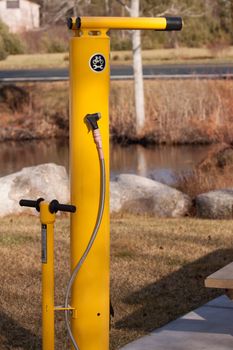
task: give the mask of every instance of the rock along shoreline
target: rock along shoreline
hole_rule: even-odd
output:
[[[191,211],[195,205],[196,216],[201,218],[216,219],[232,219],[233,213],[233,189],[223,189],[202,194],[199,195],[193,200],[187,195],[173,188],[148,178],[132,174],[121,174],[116,177],[115,180],[110,182],[110,213],[124,213],[148,215],[160,218],[176,218],[190,216]],[[0,211],[0,217],[14,214],[27,213],[34,214],[33,210],[29,208],[23,208],[19,206],[19,200],[23,198],[35,199],[41,197],[49,201],[56,198],[60,202],[69,203],[69,181],[67,172],[65,167],[51,163],[24,168],[20,171],[0,178],[0,192],[1,196]]]

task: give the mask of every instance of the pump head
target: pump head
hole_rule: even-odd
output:
[[[99,113],[95,113],[93,114],[87,114],[85,118],[85,121],[88,127],[88,129],[93,131],[99,128],[97,123],[100,118],[101,118],[101,114]]]

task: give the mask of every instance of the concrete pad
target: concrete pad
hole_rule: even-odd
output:
[[[121,350],[233,350],[233,302],[225,296],[222,296],[211,301],[203,306],[168,324],[156,330],[148,335],[125,346]]]

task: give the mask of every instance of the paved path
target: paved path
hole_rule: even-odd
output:
[[[122,348],[121,350],[233,350],[233,301],[231,301],[225,296],[221,296],[199,308],[157,330],[146,336]]]
[[[144,78],[198,78],[233,78],[233,63],[225,64],[193,64],[187,63],[185,64],[171,64],[149,65],[143,67]],[[68,79],[68,69],[34,69],[12,70],[0,70],[0,82],[9,82],[32,81],[62,81]],[[128,79],[133,77],[133,70],[131,66],[111,66],[111,79]]]

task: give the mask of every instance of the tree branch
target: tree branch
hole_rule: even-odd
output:
[[[119,4],[125,8],[129,14],[131,13],[131,9],[132,8],[128,7],[128,5],[121,0],[116,0]]]
[[[169,14],[172,15],[179,15],[185,17],[202,17],[207,13],[204,11],[200,13],[196,13],[196,11],[194,7],[176,6],[173,3],[172,6],[169,8],[160,13],[158,13],[155,15],[159,17],[164,16]],[[151,9],[152,11],[152,8]]]

